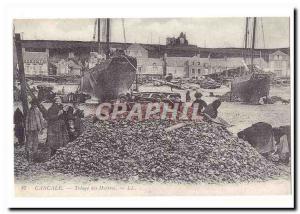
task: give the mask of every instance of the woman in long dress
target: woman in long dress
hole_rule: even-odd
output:
[[[39,134],[46,125],[46,124],[42,115],[38,107],[38,101],[34,99],[34,100],[31,101],[31,106],[28,113],[26,117],[26,121],[25,125],[26,131],[26,138],[27,136],[26,143],[26,152],[27,158],[29,162],[32,162],[34,158],[33,157],[35,153],[37,153],[39,141],[38,136]]]
[[[24,121],[25,119],[23,114],[19,108],[18,107],[14,113],[14,125],[15,125],[14,129],[15,135],[18,140],[18,144],[20,145],[24,145],[25,137],[25,124],[24,126],[25,121]]]
[[[61,98],[59,97],[54,97],[54,102],[47,112],[48,129],[47,136],[47,142],[51,150],[51,155],[54,155],[58,148],[65,146],[68,143],[69,139],[67,129],[65,122],[63,118],[63,107],[61,103]]]

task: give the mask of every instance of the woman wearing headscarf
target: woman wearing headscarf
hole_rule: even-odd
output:
[[[71,106],[69,106],[65,109],[64,114],[64,119],[66,126],[70,142],[74,140],[81,134],[83,129],[83,125],[81,119],[77,113],[75,112],[73,107]]]
[[[48,109],[47,114],[48,127],[47,138],[47,142],[51,150],[51,155],[54,155],[57,149],[64,146],[68,143],[69,139],[66,125],[63,116],[63,107],[61,103],[61,98],[59,97],[55,97],[52,106]]]
[[[32,161],[33,159],[33,154],[37,152],[39,142],[38,137],[39,132],[45,127],[45,122],[41,112],[40,111],[38,107],[38,101],[34,99],[34,100],[31,101],[31,106],[28,113],[26,117],[26,124],[25,122],[26,134],[27,138],[26,143],[26,148],[25,148],[28,161]]]
[[[18,107],[14,113],[14,132],[15,136],[18,140],[18,144],[21,145],[25,144],[24,143],[25,137],[25,132],[24,127],[25,129],[24,120],[24,116],[20,109]]]
[[[290,163],[289,162],[289,159],[291,155],[291,141],[290,130],[290,126],[281,126],[278,128],[273,128],[274,137],[276,142],[277,149],[276,153],[279,154],[279,157],[282,162],[286,164]]]

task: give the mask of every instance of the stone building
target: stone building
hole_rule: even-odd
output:
[[[24,47],[22,50],[23,54],[24,70],[25,74],[28,75],[48,75],[48,61],[49,55],[48,51],[44,52],[31,52],[25,51]]]
[[[142,45],[138,44],[133,44],[129,46],[125,51],[125,53],[129,56],[131,56],[137,58],[148,58],[148,50],[145,49]]]
[[[186,38],[186,33],[181,32],[179,36],[180,37],[174,38],[176,37],[167,37],[166,40],[166,45],[169,46],[187,45],[186,46],[188,45],[188,40]]]
[[[188,61],[188,77],[191,78],[197,78],[201,76],[206,75],[210,73],[210,62],[209,58],[200,58],[200,57],[199,53],[197,56],[191,57]]]
[[[137,61],[138,67],[138,71],[137,69],[138,74],[152,75],[157,76],[155,75],[162,76],[163,74],[163,60],[158,58],[138,58]]]
[[[166,74],[171,74],[176,78],[184,78],[188,77],[189,73],[188,68],[188,62],[190,58],[188,57],[165,57],[166,65]]]
[[[270,71],[276,75],[278,77],[290,77],[290,64],[289,55],[279,50],[269,55],[269,65]]]

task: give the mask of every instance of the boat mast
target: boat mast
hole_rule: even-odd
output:
[[[98,43],[98,54],[100,55],[101,54],[100,39],[100,18],[98,18],[97,21],[97,31],[98,41],[97,39]]]
[[[107,24],[106,22],[106,29],[107,27],[106,32],[106,59],[110,59],[109,58],[110,49],[109,44],[110,40],[109,42],[110,38],[110,20],[108,17],[106,20]]]
[[[123,33],[124,43],[126,43],[126,39],[125,28],[124,18],[122,18],[122,23]]]
[[[248,27],[249,17],[246,17],[246,22],[245,37],[245,41],[244,46],[245,50],[244,61],[246,61],[247,50],[248,36]]]
[[[253,60],[254,54],[255,42],[256,26],[256,17],[254,17],[253,24],[253,30],[252,41],[251,56],[251,74],[253,71]]]

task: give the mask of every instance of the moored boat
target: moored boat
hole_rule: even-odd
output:
[[[102,102],[109,101],[117,98],[121,94],[127,92],[133,83],[135,79],[137,62],[135,58],[124,55],[119,55],[106,60],[98,64],[85,73],[82,77],[81,82],[81,91],[91,94],[97,98]]]
[[[101,102],[111,101],[112,100],[117,99],[119,95],[127,92],[133,83],[136,77],[137,60],[134,57],[128,56],[123,53],[115,53],[115,56],[111,56],[109,45],[110,35],[109,36],[110,28],[110,22],[108,18],[106,21],[106,59],[101,61],[92,68],[82,74],[80,87],[81,91],[88,93]],[[98,19],[98,42],[99,46],[98,50],[98,54],[101,55],[100,44],[100,19]],[[124,34],[126,32],[123,30]]]
[[[237,77],[232,81],[231,86],[231,96],[234,96],[238,98],[243,102],[254,104],[258,104],[261,97],[265,97],[269,96],[270,84],[270,77],[268,74],[262,73],[251,73],[253,74],[249,74],[239,77]]]
[[[242,72],[240,71],[241,75],[234,78],[231,82],[231,96],[237,97],[240,101],[253,104],[259,104],[260,98],[269,96],[271,78],[269,74],[263,72],[255,67],[253,63],[254,51],[255,46],[256,16],[253,20],[253,25],[251,55],[251,64],[248,66],[245,65],[246,71]],[[248,33],[248,24],[249,18],[246,18],[246,25],[245,44],[245,48],[247,51]]]

